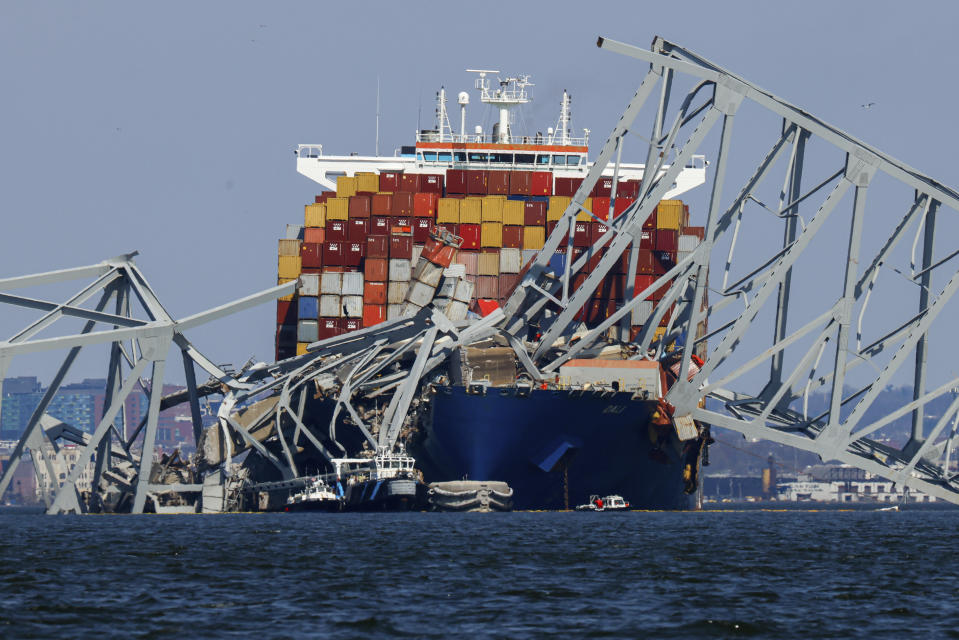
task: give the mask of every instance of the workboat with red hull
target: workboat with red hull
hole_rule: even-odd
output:
[[[326,189],[306,206],[304,227],[290,227],[287,238],[280,241],[279,282],[299,279],[298,294],[277,304],[277,360],[304,354],[310,344],[415,314],[431,306],[456,323],[503,306],[522,281],[525,267],[545,244],[589,170],[587,129],[579,138],[571,134],[569,96],[563,92],[556,129],[514,136],[511,110],[529,101],[529,76],[501,78],[491,85],[492,71],[476,71],[481,100],[500,112],[490,134],[466,126],[467,93],[459,93],[460,131],[455,133],[447,113],[445,90],[437,93],[437,127],[417,132],[415,146],[402,147],[395,156],[326,156],[321,145],[299,145],[296,169]],[[633,342],[651,320],[661,290],[636,307],[606,349],[561,367],[554,379],[531,381],[507,340],[498,338],[459,348],[448,364],[424,375],[400,439],[427,483],[467,480],[507,482],[516,509],[558,509],[585,502],[591,494],[627,496],[635,509],[686,509],[694,506],[700,461],[709,433],[703,424],[675,424],[663,399],[669,383],[668,347],[640,359]],[[588,329],[604,321],[627,301],[627,292],[645,290],[701,242],[704,230],[689,225],[689,209],[676,197],[705,182],[705,159],[698,155],[682,169],[643,229],[635,273],[628,275],[628,260],[619,261],[576,317]],[[549,261],[554,271],[583,256],[639,195],[645,166],[623,162],[606,170],[577,214],[571,239]],[[432,267],[443,269],[439,284],[420,278],[424,249],[439,230],[456,238],[453,257]],[[373,451],[342,414],[335,429],[339,441],[323,443],[354,457]],[[335,404],[328,398],[308,402],[306,419],[323,429],[330,421]],[[382,488],[369,483],[352,491],[364,504],[378,502]],[[373,426],[383,417],[383,404],[372,403],[360,411]],[[597,254],[569,285],[577,288],[600,259]],[[652,328],[657,339],[665,335],[669,313]],[[420,504],[411,495],[398,506]]]

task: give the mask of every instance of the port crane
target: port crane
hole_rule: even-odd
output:
[[[950,303],[959,286],[948,210],[959,211],[959,194],[951,188],[684,47],[657,37],[648,50],[600,37],[599,49],[632,58],[649,68],[564,215],[503,309],[481,318],[455,324],[434,309],[310,345],[308,353],[269,365],[228,373],[203,356],[184,335],[192,327],[292,292],[294,282],[176,321],[165,312],[130,254],[79,268],[0,280],[0,303],[39,310],[43,316],[0,345],[0,380],[5,376],[11,358],[42,350],[67,349],[65,359],[24,433],[0,481],[2,495],[24,450],[52,477],[50,459],[64,440],[82,445],[82,462],[94,460],[94,490],[127,497],[135,513],[160,494],[202,494],[204,505],[225,502],[223,466],[241,449],[254,448],[273,468],[281,484],[293,489],[303,478],[291,450],[311,446],[327,461],[339,456],[336,415],[328,425],[305,425],[303,409],[307,394],[329,394],[374,451],[393,451],[409,414],[422,396],[422,378],[445,362],[455,348],[495,335],[507,341],[532,382],[550,379],[566,360],[594,353],[611,339],[635,344],[635,358],[677,357],[681,374],[666,396],[677,422],[714,425],[819,454],[953,503],[959,503],[959,477],[950,470],[959,424],[959,377],[940,362],[956,353]],[[628,285],[627,302],[599,326],[585,330],[575,316],[618,261],[629,260],[629,273],[635,273],[642,226],[685,165],[713,144],[704,215],[705,239],[644,290]],[[213,447],[208,473],[189,484],[156,483],[144,460],[152,461],[165,361],[172,346],[179,348],[188,388],[180,399],[190,403],[195,433]],[[581,259],[557,263],[552,257],[569,235],[588,195],[604,170],[612,166],[614,191],[624,146],[637,140],[646,152],[646,176],[637,199]],[[107,410],[93,434],[83,434],[44,413],[81,348],[109,346]],[[49,513],[86,510],[76,490],[82,463],[62,482],[53,482],[45,494]],[[13,289],[70,279],[93,280],[62,303],[10,294]],[[127,433],[116,427],[121,405],[136,386],[147,392],[150,408],[142,422]],[[912,385],[912,402],[881,416],[870,410],[888,385],[904,379]],[[629,314],[661,288],[667,289],[638,337],[629,339]],[[218,424],[201,434],[199,396],[221,393]],[[87,321],[80,333],[40,339],[36,335],[67,316]],[[905,416],[911,419],[910,436],[901,443],[878,437],[885,427]],[[575,276],[594,255],[601,257],[580,286],[573,286]],[[931,403],[952,398],[944,412],[929,419],[925,410]],[[364,412],[361,399],[382,398],[380,412]],[[739,141],[766,137],[766,146],[758,151]],[[828,399],[824,407],[809,407],[817,390]],[[279,456],[264,445],[265,437],[279,440]],[[197,385],[196,367],[211,377]],[[141,377],[148,365],[154,370],[148,383]]]

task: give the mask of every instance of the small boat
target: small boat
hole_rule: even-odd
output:
[[[305,511],[322,511],[331,512],[340,511],[342,507],[342,501],[331,486],[320,477],[313,477],[301,490],[289,496],[284,510],[288,512]]]
[[[629,510],[630,504],[622,496],[616,495],[610,495],[602,497],[595,495],[591,495],[588,503],[576,506],[576,511],[620,511]]]
[[[877,509],[877,511],[899,511],[900,509],[899,504],[891,506]]]

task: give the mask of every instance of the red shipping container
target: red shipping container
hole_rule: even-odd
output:
[[[446,176],[446,186],[445,190],[448,197],[452,195],[464,195],[468,193],[467,171],[460,169],[448,169]]]
[[[349,241],[343,244],[344,248],[343,266],[356,267],[360,267],[365,251],[365,242]]]
[[[363,327],[371,327],[383,322],[386,320],[386,305],[384,304],[380,305],[364,304],[363,313]]]
[[[337,320],[337,322],[340,328],[342,334],[348,333],[359,329],[363,326],[361,318],[341,318]]]
[[[378,193],[371,196],[371,215],[376,216],[391,215],[392,211],[392,193]]]
[[[510,174],[509,195],[530,195],[531,189],[532,172],[528,171],[512,171]]]
[[[322,340],[342,335],[343,331],[340,327],[338,318],[320,318],[318,324],[319,339]]]
[[[652,285],[659,276],[646,274],[639,274],[635,276],[634,285],[634,296],[638,295]],[[650,299],[660,300],[661,296],[653,299],[650,295]],[[656,293],[655,291],[651,293]]]
[[[486,195],[488,187],[488,172],[485,170],[467,170],[467,193],[471,195]]]
[[[657,251],[663,251],[675,253],[678,249],[678,231],[671,229],[658,229],[655,231],[654,248]]]
[[[642,228],[644,230],[655,230],[657,227],[657,209],[658,208],[654,207],[653,211],[650,215],[644,222]]]
[[[502,246],[505,248],[522,248],[523,232],[523,227],[516,225],[504,225],[502,228]]]
[[[588,247],[592,245],[591,238],[591,232],[590,227],[591,223],[583,222],[575,222],[574,231],[573,243],[575,247]]]
[[[531,182],[530,195],[537,196],[548,196],[552,195],[553,189],[553,177],[551,172],[545,171],[533,171],[531,177]]]
[[[610,197],[612,188],[612,177],[606,177],[600,176],[600,177],[595,184],[590,195],[593,197]]]
[[[412,216],[395,216],[390,218],[391,234],[395,228],[408,228],[408,232],[412,233],[412,228],[413,220]]]
[[[329,266],[342,266],[344,258],[344,247],[342,241],[334,241],[328,240],[323,246],[323,264]]]
[[[364,283],[364,300],[365,304],[384,305],[387,303],[387,282],[376,282],[368,281]]]
[[[456,254],[456,248],[436,240],[432,238],[428,238],[421,254],[426,259],[434,264],[448,268]]]
[[[488,173],[487,188],[487,193],[491,195],[509,195],[509,188],[510,172],[505,170],[490,170]]]
[[[364,264],[364,279],[368,282],[386,282],[388,279],[388,258],[382,258],[366,257]]]
[[[617,199],[622,198],[627,198],[635,200],[638,197],[641,184],[641,180],[627,180],[621,181],[617,184],[617,194],[616,192]]]
[[[415,193],[420,191],[420,174],[405,174],[401,175],[399,191],[406,192]]]
[[[365,242],[369,235],[370,225],[370,219],[354,218],[348,221],[348,229],[347,240],[355,242]]]
[[[676,262],[676,256],[675,252],[658,251],[654,251],[653,254],[658,267],[657,273],[661,275],[664,274],[675,266]]]
[[[442,195],[444,190],[444,179],[442,174],[421,174],[420,179],[419,191],[423,192],[436,194],[438,197]]]
[[[413,192],[401,191],[393,194],[392,199],[392,208],[391,212],[392,216],[413,216]]]
[[[371,200],[370,196],[364,195],[354,195],[349,198],[348,215],[349,218],[369,218],[371,207]]]
[[[655,247],[655,230],[647,230],[643,229],[641,232],[640,250],[645,250],[652,251]]]
[[[557,249],[558,252],[565,252],[568,242],[568,232],[561,239]],[[558,222],[554,221],[547,221],[546,228],[547,238],[552,235],[552,234],[555,229]]]
[[[638,253],[637,268],[637,274],[651,275],[656,274],[659,267],[658,261],[655,257],[652,250],[643,248],[641,248]]]
[[[295,324],[297,321],[297,308],[294,302],[290,301],[277,301],[277,324]]]
[[[375,235],[375,236],[371,235],[365,238],[366,244],[366,249],[365,256],[368,258],[389,258],[389,240],[388,236]]]
[[[420,217],[435,218],[437,211],[438,195],[435,193],[415,193],[413,201],[413,216]]]
[[[591,249],[587,250],[589,257],[586,267],[585,266],[586,271],[590,273],[594,271],[599,264],[603,257],[605,253],[605,249],[599,251],[594,253]]]
[[[379,176],[379,191],[391,193],[400,190],[400,181],[401,183],[402,172],[394,171],[382,171]]]
[[[522,274],[501,274],[499,277],[499,297],[504,303],[513,293],[521,280]]]
[[[583,179],[581,178],[557,177],[555,179],[555,195],[562,196],[573,196],[581,184]]]
[[[304,230],[304,242],[311,243],[322,243],[326,240],[325,233],[325,228],[306,227]]]
[[[459,235],[463,240],[461,245],[461,249],[468,250],[478,250],[481,246],[481,224],[471,224],[463,223],[459,225]]]
[[[622,215],[625,210],[631,205],[635,202],[635,199],[626,197],[617,197],[614,202],[614,218]]]
[[[524,211],[524,226],[544,226],[546,222],[547,203],[539,201],[526,201]]]
[[[459,224],[453,223],[442,223],[444,224],[437,225],[437,229],[446,229],[447,231],[455,236],[459,237]]]
[[[609,227],[605,224],[593,222],[595,223],[588,223],[590,226],[590,243],[594,244],[609,231]]]
[[[347,221],[341,220],[327,221],[325,240],[328,242],[342,242],[347,240],[348,236],[348,226]]]
[[[478,299],[480,298],[489,299],[499,299],[499,276],[477,276],[475,284],[474,297]]]
[[[390,237],[390,258],[412,260],[413,236],[410,234],[392,234]]]
[[[388,236],[390,232],[391,224],[390,218],[387,216],[372,216],[370,222],[371,222],[370,229],[370,235],[375,236]]]
[[[413,218],[413,240],[414,244],[425,244],[429,239],[429,231],[434,226],[434,222],[432,218],[423,217]],[[427,196],[431,194],[423,194]]]
[[[592,202],[591,211],[596,217],[602,220],[608,220],[609,215],[610,199],[609,197],[593,197]]]
[[[631,247],[628,247],[621,255],[618,261],[616,261],[610,271],[610,273],[616,273],[614,274],[624,275],[628,273],[628,269],[631,252]]]
[[[302,242],[300,248],[301,266],[315,269],[323,267],[323,245],[318,243],[314,243]]]
[[[692,235],[697,237],[700,241],[704,240],[705,228],[701,226],[693,227],[695,226],[690,226],[685,228],[683,233],[686,235]]]

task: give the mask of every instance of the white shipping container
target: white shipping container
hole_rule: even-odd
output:
[[[453,296],[454,300],[468,304],[472,299],[475,286],[474,282],[464,279],[459,281]]]
[[[325,294],[320,296],[319,309],[319,315],[322,317],[333,318],[342,317],[341,296],[337,295]]]
[[[297,342],[316,342],[318,339],[318,322],[315,320],[300,320],[297,325]]]
[[[342,295],[347,296],[363,296],[364,290],[364,274],[361,272],[348,272],[342,274]]]
[[[424,245],[418,245],[414,244],[412,249],[412,253],[411,264],[415,264],[419,261],[422,254],[423,248],[424,250]]]
[[[285,237],[288,239],[294,239],[303,240],[303,226],[301,225],[287,224]]]
[[[402,315],[404,306],[404,304],[391,304],[387,306],[387,320],[394,320],[403,317]]]
[[[441,281],[437,291],[437,297],[453,298],[459,279],[460,278],[445,276]]]
[[[645,325],[652,314],[655,302],[646,300],[638,303],[631,311],[631,324],[634,326],[638,326]]]
[[[446,316],[452,321],[456,322],[466,320],[468,309],[468,304],[454,299],[447,307],[445,311]]]
[[[691,251],[678,251],[677,254],[677,262],[681,261],[687,257],[693,252]]]
[[[499,270],[502,275],[504,273],[511,274],[519,273],[521,269],[521,250],[513,248],[504,248],[500,250]]]
[[[363,295],[344,295],[341,300],[344,313],[344,317],[351,318],[360,318],[363,314]]]
[[[409,288],[409,282],[389,282],[387,292],[387,301],[389,305],[400,305],[405,301],[407,292]]]
[[[431,304],[433,307],[442,312],[445,312],[448,306],[452,300],[447,297],[436,297],[432,300]]]
[[[412,276],[411,261],[404,259],[389,259],[389,280],[395,282],[409,282]]]
[[[420,308],[428,305],[435,295],[435,287],[429,285],[420,281],[414,280],[411,284],[405,300],[413,303]]]
[[[320,294],[341,295],[342,291],[342,273],[327,273],[325,272],[321,274],[320,281]]]
[[[684,234],[679,236],[678,245],[678,251],[683,252],[688,252],[694,250],[700,243],[698,236]]]
[[[320,293],[320,281],[319,274],[300,274],[298,292],[300,296],[318,296]]]
[[[407,301],[402,307],[402,311],[400,317],[405,317],[407,318],[415,316],[422,308],[411,302]]]
[[[412,274],[414,280],[421,282],[435,289],[438,285],[442,276],[444,268],[434,264],[424,259],[422,259],[417,262]]]
[[[465,277],[466,273],[466,266],[463,264],[453,263],[448,267],[443,272],[444,277],[456,278],[460,278]]]

